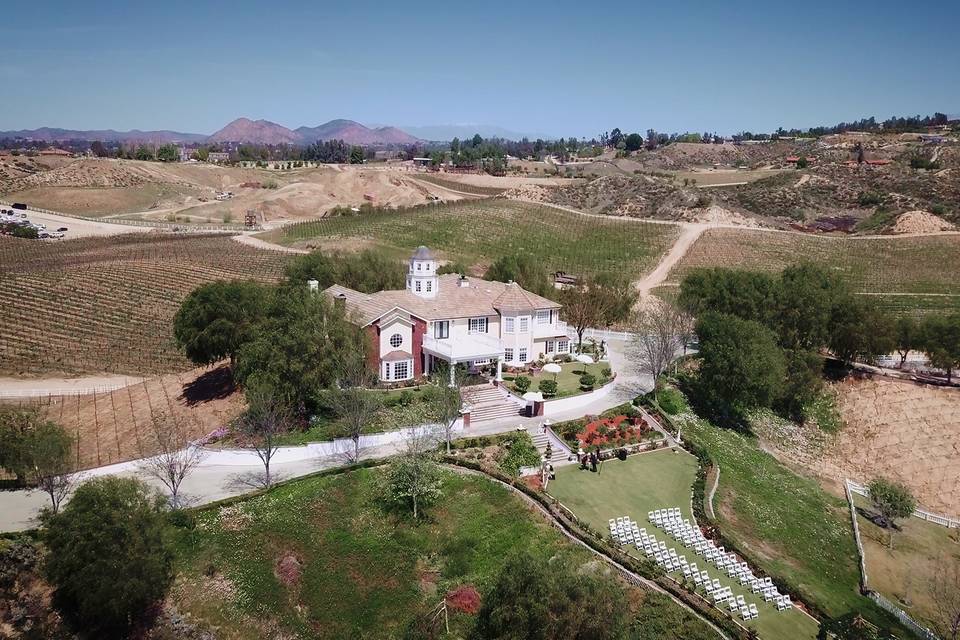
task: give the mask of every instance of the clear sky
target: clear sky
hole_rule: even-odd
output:
[[[615,127],[631,130],[769,131],[780,125],[805,127],[861,117],[960,112],[960,1],[908,2],[783,1],[602,1],[363,1],[114,1],[1,0],[0,19],[0,130],[54,126],[69,128],[162,129],[211,133],[236,117],[264,118],[287,126],[316,125],[338,116],[366,123],[413,125],[479,123],[560,136],[592,136]]]

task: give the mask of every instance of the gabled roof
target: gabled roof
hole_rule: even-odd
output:
[[[331,297],[341,296],[345,299],[348,315],[364,326],[370,324],[396,309],[426,321],[487,316],[494,316],[500,313],[531,312],[538,309],[560,309],[560,304],[527,291],[518,285],[467,277],[465,286],[461,286],[461,277],[456,274],[446,274],[438,277],[438,290],[435,298],[424,299],[405,289],[385,291],[369,294],[360,292],[335,284],[324,291]]]

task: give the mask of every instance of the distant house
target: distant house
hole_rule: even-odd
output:
[[[197,148],[180,147],[179,152],[179,156],[180,162],[186,162],[190,161],[193,155],[197,152]]]
[[[221,163],[228,162],[230,158],[230,154],[226,152],[208,152],[208,162],[213,163]]]
[[[557,271],[554,275],[554,287],[557,289],[562,289],[576,286],[578,282],[578,278],[575,276],[562,271]]]
[[[421,245],[410,258],[405,289],[366,294],[340,285],[329,286],[324,292],[338,305],[343,305],[349,319],[367,331],[373,347],[367,358],[382,382],[397,382],[417,378],[435,371],[441,362],[449,363],[452,375],[454,365],[463,364],[471,368],[495,363],[499,380],[503,364],[522,367],[542,357],[549,358],[570,352],[570,340],[559,317],[561,305],[524,289],[514,282],[505,283],[452,274],[436,275],[437,262],[430,250]]]
[[[73,155],[73,153],[64,149],[54,148],[42,149],[44,150],[39,151],[39,155],[44,156],[50,156],[69,157]]]

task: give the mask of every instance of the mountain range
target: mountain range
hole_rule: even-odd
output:
[[[313,127],[302,126],[292,130],[276,123],[261,119],[254,121],[247,118],[238,118],[211,135],[162,130],[154,131],[76,130],[46,127],[30,130],[0,131],[0,138],[20,138],[52,142],[71,140],[118,142],[186,143],[221,142],[263,144],[289,144],[306,145],[314,142],[339,139],[348,144],[369,146],[410,144],[418,142],[418,138],[395,127],[387,126],[371,128],[351,120],[338,119]]]

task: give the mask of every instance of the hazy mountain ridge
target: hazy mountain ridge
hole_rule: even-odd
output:
[[[307,145],[317,141],[339,139],[349,144],[372,146],[416,143],[421,140],[396,127],[386,126],[371,128],[354,121],[345,119],[336,119],[314,127],[302,126],[292,130],[284,126],[264,119],[254,120],[243,117],[234,120],[219,130],[210,135],[163,130],[153,131],[80,130],[46,127],[31,129],[0,131],[0,138],[20,138],[51,142],[70,140],[98,140],[106,142],[144,142],[194,144],[206,142],[222,142],[276,145],[281,144]]]

